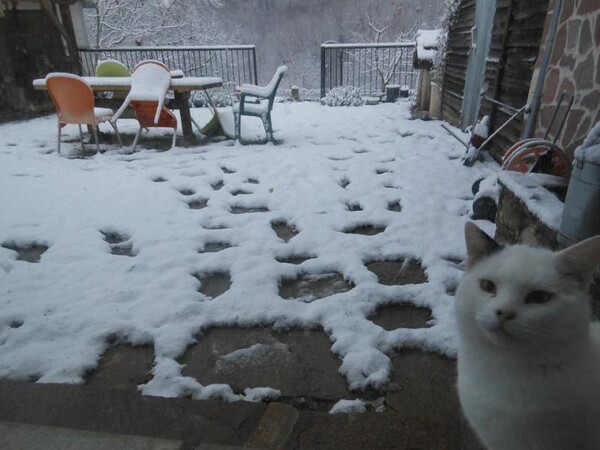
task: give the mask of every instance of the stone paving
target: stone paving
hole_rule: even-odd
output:
[[[149,382],[155,353],[151,346],[134,347],[117,343],[112,339],[96,370],[87,374],[85,386],[0,382],[0,420],[84,430],[154,437],[179,441],[184,449],[200,448],[199,444],[253,448],[308,449],[453,449],[476,450],[480,447],[461,415],[455,387],[456,362],[435,354],[408,348],[391,355],[392,367],[389,384],[380,390],[351,391],[339,371],[341,360],[331,352],[332,343],[322,329],[277,331],[266,328],[212,328],[204,331],[180,358],[184,375],[195,378],[200,384],[228,384],[235,393],[243,393],[245,388],[268,387],[281,391],[281,397],[270,403],[204,401],[158,398],[139,395],[137,386]],[[353,289],[354,284],[335,271],[282,279],[279,294],[283,299],[309,302]],[[427,283],[425,271],[418,260],[373,261],[364,262],[384,286]],[[430,310],[407,304],[379,307],[369,319],[386,330],[427,327],[431,314]],[[192,273],[198,281],[198,291],[213,299],[225,293],[232,284],[228,272]],[[120,257],[135,257],[129,235],[113,230],[99,230],[113,254]],[[367,411],[362,413],[327,414],[338,400],[361,398],[367,402]],[[32,242],[27,247],[5,246],[18,252],[20,259],[35,263],[48,248]],[[288,243],[299,232],[285,221],[270,223],[280,240]],[[364,224],[340,230],[345,233],[372,236],[386,231],[384,226]],[[196,197],[193,189],[179,189],[189,209],[204,209],[208,199]],[[198,253],[216,253],[233,246],[228,242],[215,240],[198,249]],[[269,211],[265,206],[247,207],[237,203],[230,208],[231,214],[262,213]],[[310,254],[292,254],[276,260],[284,263],[299,264],[315,256]],[[401,198],[387,203],[387,210],[402,212]],[[346,203],[347,211],[362,211],[360,203]],[[222,179],[210,184],[215,192],[226,186]],[[463,269],[464,261],[449,256],[448,261]],[[241,199],[248,191],[239,188],[230,194]],[[338,183],[345,190],[352,182],[343,176]],[[154,183],[167,182],[165,177],[154,177]],[[223,174],[235,173],[232,169],[222,166]],[[375,171],[379,176],[390,172],[382,168]],[[448,286],[448,293],[453,295],[457,286]],[[258,180],[249,178],[246,183],[257,184]],[[16,328],[23,324],[15,322],[9,325]]]
[[[462,418],[455,389],[456,362],[435,354],[416,350],[402,350],[391,356],[393,366],[389,385],[381,390],[351,392],[339,371],[341,360],[330,351],[332,344],[322,330],[295,330],[280,332],[264,328],[214,328],[205,331],[179,360],[184,366],[183,374],[195,378],[202,384],[229,384],[235,393],[243,393],[246,388],[265,386],[281,391],[281,396],[262,417],[271,432],[262,437],[258,423],[243,443],[258,448],[312,449],[345,448],[478,449],[478,444]],[[117,345],[106,352],[97,370],[88,375],[87,384],[90,388],[135,393],[137,385],[148,381],[153,361],[152,348]],[[309,301],[354,288],[339,273],[327,273],[318,276],[284,280],[279,293],[284,298],[302,298]],[[386,330],[426,327],[431,314],[429,310],[407,304],[380,307],[369,319]],[[427,278],[419,261],[370,261],[366,267],[378,276],[380,283],[388,285],[426,282]],[[215,298],[226,290],[230,282],[228,274],[209,274],[202,282],[202,293]],[[332,415],[327,413],[339,399],[361,398],[367,402],[367,412]],[[283,240],[290,240],[295,231],[285,223],[275,223],[273,228]],[[200,251],[219,251],[225,246],[216,241]],[[293,263],[300,262],[311,255],[298,255]],[[239,403],[226,405],[234,409]],[[188,400],[193,403],[207,403]]]
[[[115,344],[104,355],[97,370],[88,374],[86,385],[67,392],[59,385],[22,385],[17,389],[10,389],[13,397],[20,392],[31,404],[27,411],[27,401],[16,398],[23,405],[15,416],[15,408],[0,407],[0,420],[11,420],[97,431],[105,431],[181,440],[183,448],[190,449],[201,443],[234,445],[259,448],[312,449],[367,448],[476,450],[480,448],[461,415],[455,388],[456,363],[436,354],[413,350],[403,350],[391,355],[393,367],[389,384],[382,390],[351,392],[339,371],[341,360],[329,350],[332,344],[322,329],[279,332],[264,328],[214,328],[205,331],[179,360],[184,365],[183,374],[195,378],[202,384],[229,384],[235,393],[243,393],[244,389],[261,386],[281,390],[281,397],[271,404],[242,402],[226,403],[185,399],[162,399],[140,396],[136,387],[150,380],[154,356],[152,347]],[[283,298],[310,301],[355,287],[336,272],[284,280],[279,291]],[[431,311],[407,304],[380,307],[369,319],[386,330],[427,327]],[[389,285],[427,282],[427,278],[419,261],[368,261],[367,268],[376,274],[380,283]],[[226,291],[231,283],[228,273],[196,274],[201,282],[201,293],[214,298]],[[327,413],[338,400],[360,398],[367,402],[367,412],[331,415]],[[197,414],[226,423],[235,416],[239,426],[233,439],[222,427],[200,427]],[[128,256],[127,236],[105,231],[105,239],[116,254]],[[129,413],[134,409],[139,422],[134,426],[114,426],[121,408]],[[156,432],[166,428],[155,423],[166,418],[180,417],[186,425],[177,428],[178,432]],[[74,409],[95,408],[100,415],[106,407],[113,411],[103,418],[88,414],[75,420]],[[273,228],[283,240],[290,240],[295,231],[285,223],[275,223]],[[226,248],[227,243],[208,243],[200,252],[215,252]],[[213,410],[215,404],[231,415],[230,419],[215,419]],[[27,386],[42,395],[35,406]],[[297,255],[286,262],[299,263],[311,255]],[[158,402],[155,410],[144,412],[145,402]],[[60,404],[72,411],[56,412]],[[0,384],[0,394],[6,394],[6,385]],[[205,431],[199,434],[196,425]],[[54,408],[46,403],[57,403]]]

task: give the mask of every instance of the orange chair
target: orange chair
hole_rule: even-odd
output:
[[[83,149],[83,136],[81,124],[91,125],[95,138],[97,150],[99,151],[99,143],[97,130],[99,124],[108,121],[115,131],[120,145],[122,146],[121,139],[116,124],[110,120],[113,114],[113,110],[106,108],[98,108],[94,107],[94,97],[93,92],[89,85],[82,79],[79,76],[67,73],[51,73],[46,76],[46,87],[51,98],[56,108],[58,116],[58,154],[60,154],[61,138],[61,131],[63,127],[70,123],[79,125],[79,129],[82,149]]]
[[[165,98],[171,82],[171,75],[167,66],[158,61],[146,60],[137,64],[132,73],[131,89],[123,104],[115,114],[112,120],[116,121],[123,112],[127,106],[131,106],[140,125],[132,146],[133,151],[143,130],[152,127],[158,127],[173,128],[172,148],[175,144],[177,128],[177,118],[164,104]]]

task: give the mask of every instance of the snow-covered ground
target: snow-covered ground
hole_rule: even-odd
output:
[[[109,151],[83,160],[56,155],[56,117],[0,125],[0,243],[10,246],[37,243],[49,246],[38,264],[17,260],[17,252],[0,246],[0,378],[81,384],[85,372],[96,367],[110,337],[133,345],[152,344],[156,353],[152,381],[140,387],[145,394],[203,398],[221,390],[225,395],[227,386],[203,386],[193,379],[182,376],[177,358],[210,326],[323,328],[333,342],[331,350],[343,360],[340,370],[352,388],[385,385],[391,366],[388,355],[395,349],[410,346],[454,356],[456,350],[452,298],[447,292],[461,277],[460,267],[448,259],[464,259],[463,227],[468,218],[473,180],[497,170],[493,163],[466,168],[459,161],[465,149],[442,129],[439,122],[409,121],[408,102],[356,108],[328,108],[315,103],[276,104],[273,116],[277,145],[241,145],[226,141],[162,152],[141,149],[132,155],[121,154],[115,147],[103,146]],[[356,285],[354,289],[311,302],[286,300],[277,295],[280,280],[302,273],[320,273],[337,271]],[[409,303],[430,308],[434,316],[430,328],[386,331],[367,319],[379,305]],[[366,260],[418,258],[427,272],[427,284],[390,286],[378,284],[377,277],[364,266]],[[197,291],[200,282],[192,274],[230,272],[233,286],[224,294],[212,300]],[[113,255],[103,233],[116,233],[129,239],[134,257]],[[300,232],[287,243],[276,236],[270,224],[285,221]],[[385,232],[372,236],[343,233],[350,227],[365,224],[385,227]],[[199,253],[206,243],[228,242],[233,246],[216,253]],[[314,255],[299,266],[275,260],[289,255]],[[231,214],[233,206],[269,208],[267,212]],[[189,209],[190,200],[208,200],[204,209]],[[79,143],[63,143],[64,154],[73,154]],[[133,120],[120,120],[120,129],[135,130]],[[79,136],[75,126],[66,127],[67,139]],[[388,210],[388,204],[400,201],[402,212]],[[359,203],[362,211],[348,211],[347,203]],[[493,233],[493,224],[482,223],[483,228]],[[239,189],[250,194],[231,195]]]

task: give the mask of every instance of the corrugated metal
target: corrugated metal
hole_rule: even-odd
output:
[[[487,95],[515,108],[520,108],[526,103],[538,53],[548,7],[548,0],[503,0],[498,2],[492,38],[492,44],[486,70],[488,85]],[[499,159],[511,145],[519,140],[523,127],[523,120],[516,120],[500,132],[497,138],[492,141],[488,149],[495,158]],[[493,120],[492,127],[498,126],[508,119],[510,114],[504,111],[496,110]],[[492,108],[484,103],[481,113],[490,113]],[[504,59],[506,62],[502,71],[499,66]],[[507,17],[509,21],[507,28],[506,24]],[[497,80],[500,71],[501,79]]]
[[[486,68],[487,95],[518,109],[526,103],[535,64],[538,53],[548,7],[548,0],[497,0],[497,4],[491,43]],[[442,112],[445,119],[455,125],[459,124],[471,33],[467,33],[473,25],[475,0],[462,0],[457,19],[449,32],[449,49],[443,83]],[[522,120],[517,120],[506,127],[489,145],[488,150],[498,160],[512,144],[519,140],[523,125]],[[509,117],[510,113],[496,109],[493,126],[499,126]],[[480,116],[491,113],[491,107],[485,101],[481,109]],[[506,61],[505,66],[501,68],[502,61]]]
[[[442,114],[445,120],[458,127],[460,121],[467,67],[469,59],[469,51],[471,43],[471,29],[474,25],[475,9],[476,0],[463,0],[459,7],[454,21],[449,30],[448,41],[448,46],[444,76],[442,88]]]

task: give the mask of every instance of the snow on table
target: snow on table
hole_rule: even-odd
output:
[[[315,103],[276,104],[273,112],[276,137],[282,144],[241,146],[230,141],[163,152],[144,150],[127,156],[105,144],[106,153],[86,159],[71,159],[55,154],[56,116],[0,125],[0,242],[8,246],[38,243],[48,247],[38,264],[17,260],[17,252],[0,246],[0,378],[82,384],[86,371],[95,369],[110,340],[135,345],[152,344],[156,356],[152,379],[140,388],[144,394],[205,398],[217,395],[233,400],[241,398],[225,385],[204,386],[183,374],[178,358],[210,327],[322,328],[331,339],[331,350],[342,359],[340,371],[353,389],[386,385],[391,369],[390,353],[406,346],[454,356],[456,351],[452,296],[447,292],[458,283],[462,270],[450,260],[465,259],[463,233],[472,182],[497,170],[492,162],[466,169],[459,161],[464,149],[435,122],[409,121],[409,103],[356,108],[328,108]],[[281,298],[278,293],[282,278],[338,271],[356,287],[309,303]],[[376,276],[365,267],[365,261],[418,258],[426,269],[428,283],[390,286],[379,284]],[[368,319],[379,306],[410,303],[432,309],[432,322],[429,328],[385,330]],[[213,299],[198,292],[199,281],[193,274],[229,272],[232,284],[228,291]],[[112,254],[105,236],[122,236],[133,257]],[[284,221],[300,232],[286,243],[274,233],[271,224]],[[372,236],[343,233],[349,227],[362,225],[385,227],[385,232]],[[66,154],[76,152],[78,127],[65,127]],[[276,261],[291,254],[315,256],[297,266]],[[216,253],[198,253],[210,242],[226,242],[232,246]],[[269,211],[232,215],[230,211],[237,206]],[[277,392],[267,389],[245,393],[250,400]],[[123,132],[137,128],[134,120],[120,120]],[[388,203],[401,201],[401,213],[388,209]],[[193,210],[187,203],[195,201],[207,207]],[[349,211],[348,204],[360,204],[363,211]],[[233,196],[238,189],[251,194]]]
[[[217,77],[183,77],[179,78],[171,78],[170,89],[180,91],[200,89],[205,89],[222,86],[223,82],[221,78]],[[131,87],[131,77],[99,77],[92,76],[88,77],[80,77],[94,90],[100,90],[104,89],[118,91],[128,91]],[[45,89],[46,79],[35,79],[33,82],[33,88],[40,90]]]

